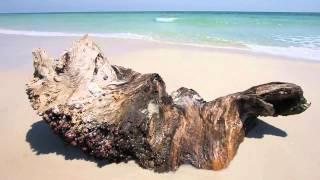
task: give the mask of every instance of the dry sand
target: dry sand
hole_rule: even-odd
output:
[[[258,180],[262,179],[285,180],[320,180],[320,146],[318,138],[320,134],[320,63],[310,62],[232,51],[189,47],[131,40],[101,39],[97,40],[113,64],[122,65],[143,73],[150,72],[158,72],[165,81],[169,92],[182,86],[196,89],[207,101],[236,91],[244,90],[254,85],[271,81],[282,81],[293,82],[302,86],[307,99],[312,102],[312,106],[305,112],[299,115],[273,118],[262,118],[262,122],[254,129],[240,146],[238,153],[227,169],[220,171],[199,170],[187,165],[182,166],[175,172],[160,174],[141,168],[133,162],[117,164],[105,165],[88,158],[76,149],[63,144],[40,119],[31,108],[25,94],[25,83],[32,75],[32,65],[31,50],[35,47],[45,47],[51,55],[58,56],[63,50],[71,45],[72,38],[55,38],[12,36],[6,36],[0,35],[0,115],[1,119],[0,132],[1,147],[0,152],[0,180],[30,179],[75,179],[80,180],[95,179],[187,179],[209,179],[220,180],[235,179]]]

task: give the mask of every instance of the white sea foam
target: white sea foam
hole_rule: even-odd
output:
[[[195,47],[204,48],[222,49],[240,51],[245,52],[249,52],[266,54],[289,58],[307,60],[316,61],[320,61],[320,48],[316,49],[312,48],[314,49],[303,47],[292,47],[294,46],[288,47],[267,46],[251,44],[247,44],[243,45],[246,47],[226,46],[213,45],[194,43],[186,43],[170,42],[166,42],[164,43],[171,44],[182,45]]]
[[[36,31],[17,30],[5,29],[1,29],[0,27],[0,34],[13,35],[35,36],[52,37],[82,37],[82,36],[87,33],[78,33],[60,32],[56,32]],[[90,36],[97,37],[113,38],[130,39],[137,39],[152,40],[152,37],[148,36],[131,33],[89,33]]]
[[[290,44],[297,46],[299,46],[309,48],[320,48],[320,37],[319,35],[313,36],[283,36],[277,35],[279,36],[274,36],[274,39],[278,41]]]
[[[282,56],[286,57],[300,59],[298,58],[304,59],[320,61],[320,48],[316,48],[298,47],[292,47],[294,46],[286,47],[269,46],[255,45],[247,45],[247,47],[249,47],[251,51],[259,53],[263,53],[268,54]]]
[[[266,46],[253,44],[245,44],[245,47],[223,46],[206,44],[198,43],[186,43],[182,42],[166,41],[154,39],[152,37],[148,36],[131,33],[90,33],[90,36],[96,37],[109,38],[131,39],[150,40],[163,43],[181,45],[191,46],[198,47],[211,48],[228,49],[232,50],[249,51],[257,53],[262,53],[280,56],[292,58],[304,59],[311,60],[320,61],[320,47],[298,47],[294,46],[288,47]],[[18,30],[4,29],[0,28],[0,34],[13,35],[35,36],[52,37],[81,37],[86,33],[75,33],[57,32],[35,31]]]
[[[157,22],[168,23],[174,22],[179,18],[173,17],[159,17],[155,18],[156,23]]]

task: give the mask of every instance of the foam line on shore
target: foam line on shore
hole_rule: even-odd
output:
[[[63,32],[59,32],[39,31],[35,31],[21,30],[1,29],[0,27],[0,34],[13,35],[35,36],[50,37],[80,37],[87,33],[79,33]],[[152,38],[148,36],[131,33],[90,33],[89,32],[90,36],[96,37],[113,38],[132,39],[139,39],[152,40]]]
[[[268,46],[253,44],[243,44],[243,47],[235,47],[231,45],[229,46],[223,46],[207,44],[195,43],[190,43],[171,41],[159,40],[149,36],[131,33],[89,33],[92,37],[111,38],[127,39],[140,40],[147,40],[156,42],[169,44],[190,46],[204,48],[227,49],[234,50],[247,51],[257,53],[261,53],[279,56],[297,59],[302,59],[316,61],[320,61],[320,49],[315,48],[299,47],[289,46],[291,47]],[[11,35],[35,36],[46,37],[80,37],[87,33],[57,32],[36,31],[22,30],[18,30],[4,29],[0,28],[0,34]]]

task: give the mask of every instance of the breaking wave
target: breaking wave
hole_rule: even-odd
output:
[[[179,18],[173,17],[159,17],[155,18],[156,23],[157,22],[168,23],[174,22]]]

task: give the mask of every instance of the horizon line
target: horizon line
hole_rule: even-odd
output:
[[[33,11],[27,12],[0,12],[0,14],[45,14],[64,13],[135,13],[154,12],[165,13],[184,12],[208,12],[227,13],[235,13],[233,12],[240,13],[311,13],[316,14],[320,13],[320,11],[275,11],[249,11],[225,10],[227,11],[221,10],[168,10],[164,11],[160,10],[132,10],[128,11],[124,10],[118,10],[116,11],[50,11],[32,12]]]

